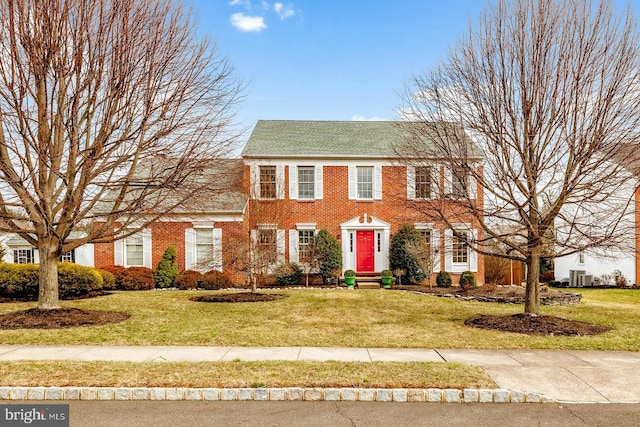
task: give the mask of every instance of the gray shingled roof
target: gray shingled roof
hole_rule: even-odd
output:
[[[403,141],[403,135],[402,126],[409,123],[398,121],[308,121],[286,120],[260,120],[256,125],[242,153],[242,157],[249,158],[315,157],[322,158],[395,158],[399,157],[393,147]]]

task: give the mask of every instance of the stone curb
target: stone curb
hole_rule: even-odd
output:
[[[117,387],[0,387],[0,400],[11,400],[15,401],[28,400],[86,400],[125,401],[140,400],[187,401],[337,401],[459,403],[558,403],[557,400],[538,393],[501,389],[444,389],[430,388],[426,389],[398,388],[388,389],[376,388],[308,388],[298,387],[276,388],[156,388],[134,387],[129,388]]]

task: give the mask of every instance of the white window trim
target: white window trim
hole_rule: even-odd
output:
[[[143,265],[132,265],[127,263],[126,244],[126,238],[114,241],[114,265],[117,265],[127,267],[143,267],[152,268],[152,242],[151,229],[145,228],[137,233],[142,233],[143,257]]]
[[[289,230],[289,262],[295,263],[299,263],[299,231],[304,230],[313,230],[315,236],[319,231],[317,228],[315,223],[296,223],[296,229]]]
[[[413,226],[418,230],[431,230],[431,243],[432,255],[434,258],[433,273],[437,273],[441,271],[441,253],[442,253],[440,241],[440,230],[435,228],[434,227],[433,223],[417,223]]]
[[[470,246],[468,246],[468,262],[464,263],[454,263],[453,258],[452,247],[453,233],[452,229],[445,229],[445,270],[452,273],[461,273],[468,270],[474,272],[474,273],[478,271],[478,253]],[[477,229],[472,229],[470,224],[452,224],[453,229],[469,233],[470,240],[473,242],[477,241],[478,235]]]
[[[300,200],[304,201],[319,200],[323,199],[323,165],[305,164],[289,165],[289,198],[293,200]],[[314,196],[310,198],[299,199],[298,167],[314,167]]]
[[[382,200],[382,164],[370,164],[368,165],[349,165],[348,168],[349,192],[349,200]],[[358,184],[357,171],[358,167],[368,167],[373,169],[372,174],[373,172],[372,182],[373,180],[372,198],[362,198],[358,197],[357,184]]]
[[[450,166],[444,166],[444,192],[448,197],[453,198],[464,198],[464,196],[458,196],[453,194],[453,172]],[[467,181],[468,192],[467,197],[471,200],[475,200],[477,197],[477,181],[474,174],[467,175],[468,183]],[[470,166],[477,172],[479,166],[475,165]]]
[[[185,270],[190,270],[199,268],[207,271],[212,270],[223,271],[222,242],[222,229],[213,227],[212,223],[207,225],[203,224],[194,223],[194,227],[185,229]],[[212,247],[212,256],[211,263],[206,267],[196,265],[197,255],[197,250],[196,229],[208,229],[212,230],[212,239],[211,243]]]

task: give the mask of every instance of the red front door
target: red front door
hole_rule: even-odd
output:
[[[356,256],[357,260],[356,265],[357,272],[374,272],[374,231],[356,231],[356,244],[357,252]]]

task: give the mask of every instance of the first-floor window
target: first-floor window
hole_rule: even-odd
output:
[[[431,253],[432,232],[431,229],[418,229],[428,249],[429,253]]]
[[[469,259],[467,236],[462,232],[456,232],[452,237],[452,261],[455,263],[467,263]]]
[[[195,228],[195,238],[196,264],[200,265],[208,263],[213,260],[213,228]]]
[[[17,249],[12,252],[14,252],[14,263],[19,264],[30,264],[34,262],[34,249]]]
[[[75,261],[75,250],[72,250],[62,254],[61,259],[62,262],[69,262],[74,263]]]
[[[125,239],[126,264],[130,266],[141,266],[144,264],[143,257],[143,238],[142,233],[137,233],[129,236]]]
[[[298,256],[300,262],[306,263],[311,261],[311,245],[314,234],[314,230],[298,230]]]
[[[267,255],[271,258],[275,259],[277,255],[276,236],[277,236],[276,229],[259,229],[257,236],[258,237],[257,242],[261,252]]]

